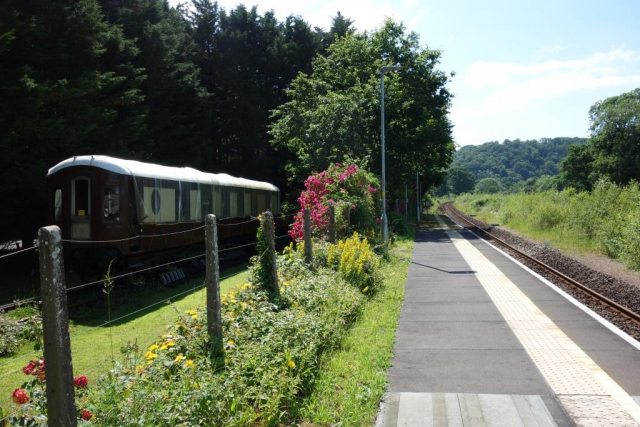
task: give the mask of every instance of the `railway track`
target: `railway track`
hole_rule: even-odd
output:
[[[543,262],[527,254],[511,245],[483,228],[478,221],[471,218],[454,208],[452,202],[448,202],[441,206],[442,210],[451,218],[460,225],[465,226],[465,224],[475,232],[486,239],[499,244],[518,257],[531,267],[534,266],[553,276],[563,283],[569,284],[573,288],[580,291],[582,294],[587,296],[618,315],[623,317],[634,324],[636,330],[640,330],[640,315],[632,310],[592,289]],[[628,331],[638,339],[640,339],[640,335],[633,331]]]

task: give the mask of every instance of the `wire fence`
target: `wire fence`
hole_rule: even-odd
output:
[[[159,234],[139,235],[131,237],[121,239],[109,240],[84,240],[62,239],[62,242],[71,243],[92,244],[113,243],[117,243],[121,242],[128,241],[140,238],[153,238],[181,234],[189,233],[200,230],[205,228],[205,226],[201,226],[196,228],[185,230],[173,232]]]
[[[3,255],[0,256],[0,259],[10,257],[18,254],[24,252],[37,249],[37,246],[33,246],[31,247],[19,250]]]

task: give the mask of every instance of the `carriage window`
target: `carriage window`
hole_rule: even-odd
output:
[[[80,216],[86,216],[90,215],[89,196],[89,180],[84,178],[80,178],[73,181],[73,215]]]
[[[238,213],[238,193],[236,189],[232,189],[231,191],[230,189],[230,215],[231,217],[235,217],[239,216]]]
[[[213,186],[207,185],[202,185],[201,190],[201,208],[203,217],[209,214],[213,213]]]
[[[117,186],[116,188],[105,188],[103,195],[103,217],[105,222],[120,222],[120,190]]]
[[[61,220],[62,212],[62,191],[61,189],[57,189],[55,190],[54,199],[54,219],[55,221],[59,221]]]

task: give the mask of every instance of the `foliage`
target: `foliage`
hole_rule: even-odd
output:
[[[200,308],[180,313],[178,319],[157,342],[142,350],[134,344],[125,345],[121,360],[116,361],[115,366],[81,397],[81,408],[91,413],[92,421],[101,425],[262,425],[287,424],[295,417],[304,396],[309,396],[318,372],[320,354],[339,343],[349,324],[354,320],[366,298],[378,284],[378,273],[379,262],[366,242],[356,235],[346,246],[344,268],[338,276],[331,270],[318,265],[312,272],[304,263],[301,251],[291,248],[278,258],[280,297],[272,300],[262,282],[246,283],[222,297],[224,357],[212,357],[206,327],[206,309]],[[43,413],[35,408],[28,408],[35,413]],[[350,281],[342,279],[343,273]]]
[[[336,217],[336,228],[340,234],[345,235],[349,233],[348,227],[361,232],[370,230],[374,225],[375,219],[379,216],[376,208],[378,205],[379,183],[376,177],[352,163],[348,164],[335,163],[330,165],[326,170],[311,176],[304,183],[306,190],[301,193],[298,199],[300,210],[294,218],[294,222],[289,233],[294,240],[299,241],[304,237],[304,212],[306,208],[310,210],[312,232],[315,236],[327,236],[329,223],[329,207],[334,204]]]
[[[475,189],[475,193],[488,194],[492,194],[499,193],[503,188],[499,181],[494,178],[483,178],[476,184]]]
[[[456,202],[463,210],[467,210],[490,222],[497,220],[507,226],[545,240],[549,239],[574,251],[592,249],[615,259],[619,259],[631,269],[640,270],[640,241],[638,237],[640,229],[640,187],[634,180],[628,186],[619,186],[604,179],[596,183],[592,192],[580,192],[571,187],[562,191],[550,190],[545,192],[521,193],[505,195],[461,195]]]
[[[360,287],[363,292],[374,292],[381,283],[382,279],[379,274],[380,261],[376,254],[372,251],[367,238],[361,238],[357,232],[350,238],[345,240],[341,240],[336,244],[331,244],[328,249],[327,260],[326,262],[329,267],[339,272],[342,277],[348,282]]]
[[[586,140],[582,138],[544,138],[540,140],[506,140],[501,143],[495,141],[477,145],[468,145],[462,147],[454,153],[452,168],[462,168],[470,170],[478,181],[484,178],[496,178],[506,190],[516,190],[515,186],[520,182],[532,178],[538,178],[544,175],[553,176],[558,174],[560,169],[560,163],[567,153],[567,148],[573,144],[583,144]]]
[[[42,337],[42,328],[41,317],[39,314],[19,319],[9,314],[0,314],[0,356],[5,356],[16,352],[25,342],[36,341],[40,341]]]
[[[269,243],[265,235],[264,224],[265,220],[264,216],[260,215],[259,216],[260,225],[257,232],[257,246],[256,244],[257,254],[252,259],[251,280],[257,283],[262,283],[268,291],[277,290],[277,284],[274,279],[272,274],[273,268],[273,259],[269,250]]]
[[[633,180],[640,180],[640,88],[629,92],[600,101],[593,105],[589,112],[591,125],[590,127],[591,135],[586,146],[580,147],[572,147],[562,165],[563,176],[567,184],[579,190],[591,190],[592,186],[602,177],[619,184],[626,184]]]
[[[16,388],[12,394],[12,398],[14,406],[17,410],[9,419],[10,424],[20,426],[27,426],[32,427],[49,425],[47,417],[46,402],[47,404],[46,391],[46,365],[44,357],[36,360],[32,360],[21,369],[25,375],[31,378],[24,382],[20,388]],[[80,426],[91,424],[87,423],[94,415],[83,406],[87,403],[88,381],[85,375],[74,378],[77,412],[77,421]]]
[[[410,234],[410,229],[406,219],[404,215],[400,215],[393,212],[389,212],[387,213],[389,229],[393,234],[400,235],[406,235]]]
[[[468,169],[455,167],[448,170],[447,175],[446,184],[449,192],[453,194],[460,194],[465,192],[469,192],[473,191],[476,183],[473,175]]]
[[[404,183],[418,172],[428,183],[435,183],[442,179],[442,170],[449,165],[454,147],[451,136],[451,125],[447,116],[451,95],[446,87],[449,76],[436,69],[442,52],[421,47],[416,33],[407,33],[403,25],[387,20],[382,27],[371,33],[351,34],[339,39],[329,47],[326,56],[318,56],[313,60],[311,73],[301,73],[292,83],[287,91],[288,101],[274,111],[274,122],[270,130],[274,147],[294,160],[286,165],[291,181],[299,181],[307,176],[347,157],[369,161],[375,174],[380,171],[380,66],[399,63],[403,67],[400,71],[386,75],[385,91],[386,137],[389,142],[386,146],[387,168],[396,172],[388,175],[387,190],[404,194]]]

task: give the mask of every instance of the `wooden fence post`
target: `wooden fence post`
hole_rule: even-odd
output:
[[[306,262],[310,265],[313,261],[313,255],[311,235],[311,229],[310,210],[305,208],[304,215],[304,254]]]
[[[69,328],[69,321],[65,282],[62,243],[60,228],[56,226],[41,227],[38,234],[40,254],[40,271],[41,293],[43,304],[42,313],[44,348],[44,355],[46,362],[46,401],[48,425],[55,426],[77,426],[77,421]]]
[[[222,350],[222,321],[221,316],[220,283],[217,230],[217,221],[215,215],[208,214],[205,221],[206,267],[206,274],[205,281],[207,292],[207,326],[208,332],[212,345],[212,349],[215,354],[221,354]]]
[[[331,204],[329,208],[329,239],[330,243],[335,244],[336,242],[336,231],[335,212],[335,208],[333,204]]]
[[[275,241],[275,228],[273,214],[269,211],[267,211],[262,214],[262,224],[264,236],[267,242],[268,248],[267,246],[268,254],[265,255],[268,257],[271,271],[270,272],[270,287],[269,292],[273,294],[278,294],[279,292],[276,258]]]

